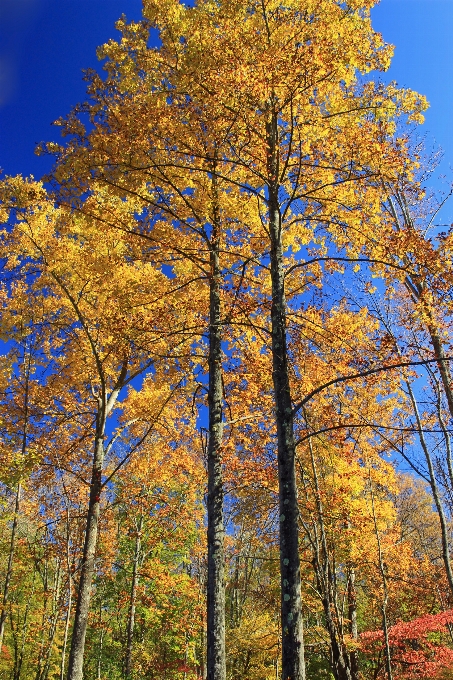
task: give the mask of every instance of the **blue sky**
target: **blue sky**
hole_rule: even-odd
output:
[[[51,122],[69,111],[72,106],[84,98],[85,85],[81,76],[82,68],[97,67],[96,47],[115,35],[114,22],[123,12],[131,19],[139,19],[141,12],[141,0],[0,0],[0,166],[6,174],[33,174],[39,178],[49,167],[49,159],[36,157],[33,150],[37,142],[58,139],[57,129],[50,127]],[[426,133],[428,145],[446,151],[440,170],[451,184],[453,176],[453,0],[382,0],[373,11],[373,23],[387,41],[396,45],[395,57],[387,78],[396,80],[402,86],[414,89],[426,95],[431,105],[421,132]],[[453,207],[448,212],[453,219]]]

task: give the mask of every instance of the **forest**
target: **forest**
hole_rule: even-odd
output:
[[[453,233],[439,229],[439,215],[452,192],[432,189],[437,158],[426,149],[419,127],[428,104],[423,95],[382,80],[394,50],[372,26],[370,12],[377,0],[198,0],[194,6],[175,0],[144,0],[142,21],[118,20],[119,36],[97,49],[104,72],[86,71],[87,99],[56,122],[61,141],[40,143],[36,153],[50,155],[54,169],[45,177],[0,176],[1,265],[0,446],[0,680],[420,680],[453,678],[453,386],[452,377]]]

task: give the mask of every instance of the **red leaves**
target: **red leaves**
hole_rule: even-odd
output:
[[[447,632],[446,628],[449,624],[453,624],[453,609],[434,615],[426,615],[408,622],[400,622],[389,629],[389,638],[391,649],[392,662],[395,668],[395,679],[424,678],[434,678],[442,669],[453,667],[453,650],[445,645]],[[360,639],[362,650],[366,655],[375,656],[381,651],[384,644],[383,631],[371,631],[361,634]]]

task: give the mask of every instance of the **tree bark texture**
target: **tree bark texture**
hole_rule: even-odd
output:
[[[100,510],[100,497],[102,489],[102,473],[104,457],[104,446],[103,442],[104,428],[98,424],[95,442],[94,454],[88,511],[80,578],[77,596],[76,609],[72,637],[69,660],[67,680],[83,680],[83,666],[85,642],[91,596],[92,584],[95,568],[95,554],[97,542]]]
[[[220,227],[214,199],[214,211],[210,250],[210,308],[209,331],[209,390],[208,397],[209,419],[209,436],[207,454],[208,478],[208,494],[207,503],[208,525],[207,535],[208,543],[207,606],[207,680],[226,680],[225,629],[225,596],[224,545],[225,535],[223,509],[224,496],[221,451],[223,432],[222,410],[223,400],[222,369],[222,352],[221,343],[222,335],[221,316],[219,251],[220,245]],[[215,193],[215,176],[213,177],[213,187]]]
[[[281,218],[278,200],[278,148],[277,115],[273,114],[267,126],[268,146],[268,173],[269,177],[268,192],[269,230],[271,245],[271,269],[272,291],[271,316],[274,398],[276,415],[278,454],[281,594],[282,657],[282,680],[304,680],[305,676],[301,604],[301,592],[298,523],[298,507],[295,465],[295,448],[292,401],[290,391],[287,350],[286,319],[286,305],[284,279]]]

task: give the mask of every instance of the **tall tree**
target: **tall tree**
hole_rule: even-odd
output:
[[[302,249],[312,237],[311,223],[327,223],[340,246],[345,245],[345,231],[354,227],[355,217],[351,220],[349,212],[360,214],[365,201],[375,202],[377,193],[367,182],[370,177],[395,171],[403,161],[388,140],[393,127],[393,114],[397,108],[411,112],[417,97],[369,86],[360,95],[355,85],[355,69],[366,71],[373,67],[386,68],[389,55],[379,36],[371,30],[367,7],[344,8],[334,2],[317,3],[316,9],[309,3],[301,9],[299,2],[282,7],[279,2],[199,4],[195,12],[181,9],[179,3],[169,2],[163,7],[147,3],[144,13],[173,38],[176,33],[172,20],[183,13],[193,28],[186,27],[179,58],[192,66],[190,97],[206,106],[206,102],[230,123],[222,157],[223,175],[240,186],[247,200],[256,199],[263,236],[268,241],[263,256],[270,259],[270,317],[279,478],[282,653],[282,678],[294,680],[304,677],[300,584],[297,489],[295,470],[294,405],[291,395],[287,326],[288,305],[286,276],[294,260],[288,249]],[[376,105],[381,112],[379,120],[367,114]],[[383,101],[391,102],[392,116],[384,112]],[[348,206],[346,211],[337,211],[340,203]],[[379,144],[379,154],[370,150],[375,144]],[[306,232],[298,226],[301,222],[307,225]],[[363,187],[364,197],[356,199]]]
[[[27,182],[19,183],[14,207],[18,222],[9,239],[12,261],[18,257],[33,270],[32,289],[39,290],[47,319],[58,317],[58,334],[49,339],[57,346],[58,362],[63,364],[63,376],[71,373],[76,366],[79,373],[77,380],[72,379],[72,389],[77,401],[86,405],[87,412],[93,419],[92,426],[93,448],[83,552],[69,658],[68,679],[82,679],[85,640],[94,572],[102,492],[113,475],[129,457],[137,443],[131,444],[130,451],[108,476],[104,475],[105,460],[118,438],[124,437],[129,425],[128,421],[122,423],[106,445],[108,421],[124,388],[139,376],[153,369],[156,377],[146,383],[148,387],[157,382],[159,368],[165,372],[169,350],[168,337],[174,338],[173,350],[181,343],[178,333],[178,312],[163,302],[168,278],[149,263],[140,267],[135,261],[125,259],[124,242],[118,240],[116,232],[108,234],[97,221],[84,218],[83,214],[75,215],[69,211],[55,209],[40,187]],[[165,396],[157,389],[154,419],[149,422],[139,441],[145,440],[171,400],[173,391],[181,384],[183,368],[180,364],[181,375],[177,383],[169,385]],[[151,291],[159,301],[154,307],[155,313],[148,334],[140,308],[145,300],[151,314],[148,302]],[[117,202],[117,220],[127,220],[134,208]],[[93,200],[100,202],[109,200],[107,196],[97,195]],[[176,312],[171,326],[169,320],[172,311]],[[105,271],[111,272],[109,277],[102,276]],[[58,352],[62,345],[65,352]]]
[[[223,132],[215,175],[242,190],[243,206],[254,197],[259,207],[252,224],[262,225],[254,249],[259,259],[270,257],[270,317],[280,485],[282,614],[283,644],[283,678],[303,677],[302,641],[293,412],[290,386],[287,329],[287,275],[294,260],[287,248],[302,249],[312,237],[312,224],[326,224],[341,247],[350,243],[347,231],[359,227],[366,205],[375,204],[380,190],[366,181],[395,171],[404,161],[404,153],[389,142],[395,115],[406,112],[417,116],[424,103],[412,93],[368,85],[359,93],[354,72],[387,67],[390,56],[379,35],[371,31],[368,2],[345,8],[330,0],[315,6],[296,3],[283,7],[278,3],[242,2],[223,4],[202,3],[191,9],[171,0],[165,3],[145,2],[144,14],[160,31],[163,44],[157,51],[146,48],[146,25],[130,24],[120,45],[111,42],[101,54],[109,57],[110,91],[117,92],[109,114],[104,100],[92,108],[94,121],[99,120],[98,132],[80,144],[85,132],[75,112],[63,125],[74,141],[61,157],[79,159],[89,153],[82,178],[60,166],[56,177],[70,193],[76,187],[86,188],[92,175],[121,191],[142,197],[143,175],[153,192],[144,199],[158,209],[168,201],[168,166],[179,172],[190,160],[192,174],[212,173],[212,146],[204,150],[185,142],[184,135],[173,135],[175,116],[166,117],[171,106],[183,112],[180,128],[190,130],[191,114],[209,111],[208,121]],[[183,179],[183,186],[171,181],[172,192],[187,204],[191,199],[190,182]],[[150,163],[150,151],[172,152],[175,148],[183,152],[178,159]],[[117,136],[100,134],[101,130],[118,134],[127,128],[126,159],[120,155]],[[171,121],[161,140],[157,134],[161,121]],[[94,78],[91,93],[106,89]],[[218,406],[213,408],[211,423],[217,422]],[[215,639],[222,637],[220,617]],[[367,187],[359,199],[357,187]],[[224,662],[219,660],[219,673],[223,674]],[[129,89],[131,96],[124,99],[122,94]],[[211,432],[210,440],[214,445],[217,437]],[[147,98],[139,97],[147,87]],[[134,130],[134,147],[129,143]],[[379,116],[369,113],[379,108]],[[160,190],[163,175],[165,191]]]

